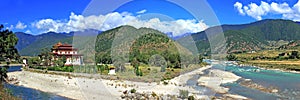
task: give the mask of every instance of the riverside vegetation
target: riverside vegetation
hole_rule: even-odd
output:
[[[229,59],[239,61],[240,64],[256,66],[266,68],[274,69],[278,69],[294,71],[300,71],[300,67],[298,50],[265,50],[263,51],[259,51],[255,53],[248,53],[232,54],[230,55],[231,57],[228,56]]]
[[[300,48],[300,41],[292,41],[288,43],[282,45],[277,48],[269,50],[263,50],[255,52],[248,52],[231,54],[226,57],[230,60],[236,60],[240,62],[242,64],[257,66],[267,68],[276,69],[291,70],[296,71],[300,71],[300,66],[299,68],[300,62],[299,64],[300,54],[299,52]]]
[[[15,61],[19,60],[19,55],[15,46],[16,45],[18,40],[14,33],[13,32],[8,30],[9,29],[4,29],[4,26],[2,25],[0,25],[0,62],[6,62],[6,65],[2,66],[0,66],[0,99],[3,100],[17,100],[19,99],[13,96],[12,97],[12,92],[8,89],[3,86],[3,82],[6,82],[7,80],[7,69],[9,68],[10,60],[10,59]]]

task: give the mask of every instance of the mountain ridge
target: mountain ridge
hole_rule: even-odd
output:
[[[224,24],[225,25],[211,27],[204,31],[196,33],[187,33],[181,36],[183,37],[170,38],[173,40],[178,41],[183,40],[191,37],[195,43],[198,49],[197,53],[205,54],[210,52],[210,43],[206,34],[207,31],[212,31],[218,29],[223,29],[223,33],[227,44],[227,53],[253,51],[265,49],[271,49],[268,47],[272,47],[270,41],[276,42],[281,40],[285,41],[300,40],[300,26],[299,22],[295,22],[290,20],[276,19],[266,19],[268,20],[263,20],[245,24],[234,24],[236,25]],[[33,55],[31,52],[39,53],[40,50],[35,50],[31,51],[30,49],[35,48],[44,48],[48,46],[32,46],[34,45],[38,45],[38,43],[50,43],[45,45],[51,45],[51,43],[56,44],[53,42],[64,41],[70,43],[71,39],[74,34],[74,32],[70,34],[68,33],[58,33],[50,32],[47,34],[38,35],[39,39],[30,34],[20,35],[20,32],[16,32],[17,37],[19,38],[19,42],[17,45],[17,49],[20,51],[21,55]],[[165,33],[164,32],[165,36],[168,36],[172,33]],[[99,35],[108,31],[102,32],[98,31]],[[217,34],[215,33],[209,33],[212,34]],[[114,29],[121,28],[118,27]],[[90,31],[95,31],[94,29]],[[135,27],[129,26],[133,28]],[[56,38],[53,40],[51,39]],[[107,30],[110,31],[112,30]]]

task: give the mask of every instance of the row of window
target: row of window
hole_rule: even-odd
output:
[[[59,51],[56,53],[61,54],[77,54],[77,52],[73,51],[65,51],[67,52],[63,51]],[[52,52],[55,53],[55,51]]]

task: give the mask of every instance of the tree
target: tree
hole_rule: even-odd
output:
[[[204,58],[202,55],[199,55],[198,57],[199,63],[202,63]]]
[[[105,70],[108,70],[108,65],[97,65],[98,72],[99,70],[101,75],[102,75]]]
[[[166,66],[164,65],[165,66],[161,66],[161,70],[159,71],[164,72],[166,71]]]
[[[0,59],[3,60],[7,58],[14,59],[19,59],[19,57],[20,57],[16,48],[15,47],[16,43],[17,45],[18,39],[15,34],[11,31],[10,32],[7,28],[6,30],[2,29],[5,27],[2,25],[0,25]]]
[[[67,59],[65,55],[63,55],[62,57],[62,61],[65,65]]]
[[[125,70],[125,66],[123,62],[119,61],[118,61],[114,63],[115,68],[116,66],[116,71],[119,72],[124,72]]]
[[[38,66],[41,62],[41,60],[37,57],[31,57],[33,58],[28,58],[28,63],[29,67],[31,67]]]
[[[135,69],[136,76],[139,76],[140,72],[138,65]]]
[[[66,56],[63,55],[59,60],[59,65],[60,67],[64,67],[64,66],[66,62]]]
[[[7,73],[7,69],[10,67],[7,65],[5,66],[1,66],[0,69],[0,76],[1,74],[0,80],[1,82],[6,81],[4,80],[8,77]]]
[[[231,54],[229,55],[226,56],[226,57],[228,61],[236,61],[237,59],[237,57],[235,55]]]
[[[55,66],[63,67],[64,67],[64,66],[66,62],[66,57],[64,55],[62,56],[59,58],[57,58],[59,59],[54,61],[54,63],[57,65]]]
[[[294,59],[299,58],[298,54],[299,56],[298,51],[292,51],[291,56],[290,54],[290,59]]]
[[[0,76],[1,74],[0,79],[1,82],[6,81],[4,80],[8,77],[7,72],[8,67],[9,69],[9,63],[6,63],[8,64],[4,66],[0,66]]]
[[[138,62],[137,58],[133,58],[132,62],[131,63],[134,68],[137,68],[139,65],[139,60]]]
[[[44,62],[42,62],[44,66],[46,66],[50,65],[51,59],[52,59],[51,56],[50,50],[46,48],[43,48],[40,55],[39,55],[41,60]]]

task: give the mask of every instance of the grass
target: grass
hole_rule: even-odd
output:
[[[282,53],[287,53],[291,54],[292,51],[298,51],[300,50],[293,49],[290,49],[286,50],[265,50],[259,51],[255,53],[247,53],[235,54],[239,61],[242,61],[239,63],[250,65],[266,68],[275,69],[289,70],[300,71],[300,60],[298,59],[288,59],[290,58],[286,55],[281,57],[277,56]],[[256,58],[262,57],[265,59],[258,59]],[[254,59],[255,58],[257,59]]]
[[[126,66],[126,71],[124,72],[118,72],[117,75],[118,78],[121,79],[134,81],[151,82],[157,82],[167,80],[169,80],[180,75],[181,74],[189,72],[206,65],[208,64],[202,63],[200,64],[193,64],[186,68],[166,68],[166,71],[164,72],[159,71],[162,69],[160,67],[156,67],[152,66],[144,65],[139,66],[143,74],[143,76],[136,76],[134,69],[132,66]]]
[[[158,67],[152,67],[143,65],[139,67],[141,70],[143,74],[143,76],[136,76],[134,69],[132,66],[126,66],[126,71],[122,72],[118,72],[117,75],[120,79],[135,81],[139,81],[152,82],[156,82],[161,80],[161,76],[165,75],[164,74],[164,72],[160,72],[160,68]]]
[[[109,70],[105,70],[101,73],[101,72],[95,65],[77,66],[68,66],[65,68],[63,67],[55,68],[57,67],[47,67],[49,68],[43,67],[33,67],[36,69],[27,69],[30,71],[44,73],[47,69],[49,74],[56,74],[53,72],[53,73],[49,71],[52,71],[58,71],[63,73],[57,73],[60,74],[64,75],[67,74],[63,72],[65,72],[84,73],[96,74],[100,74],[106,79],[110,79],[127,80],[133,81],[148,82],[158,82],[166,80],[169,80],[175,77],[180,75],[180,74],[189,72],[206,65],[208,65],[204,63],[200,63],[202,64],[193,64],[186,68],[166,68],[166,70],[165,72],[161,72],[161,68],[160,67],[156,67],[143,64],[142,63],[139,67],[140,71],[144,74],[142,76],[138,76],[136,75],[135,70],[133,66],[125,66],[126,70],[123,72],[117,72],[115,76],[108,75]],[[72,69],[72,71],[67,71],[70,70],[67,67],[73,68]]]
[[[277,54],[284,53],[290,53],[295,50],[262,50],[264,51],[259,51],[255,53],[246,53],[236,54],[237,57],[241,59],[252,59],[253,57],[257,57],[262,56],[270,58],[276,57],[279,55]]]
[[[43,70],[54,71],[69,72],[73,72],[74,70],[74,66],[62,66],[64,67],[56,66],[31,66],[28,68],[38,69]]]
[[[300,61],[273,61],[257,60],[251,60],[253,61],[243,62],[243,64],[244,64],[256,66],[264,68],[273,69],[291,70],[296,71],[300,71]]]
[[[10,89],[5,88],[1,83],[0,88],[0,99],[3,100],[22,100],[20,98],[14,97],[10,91],[8,90]]]

